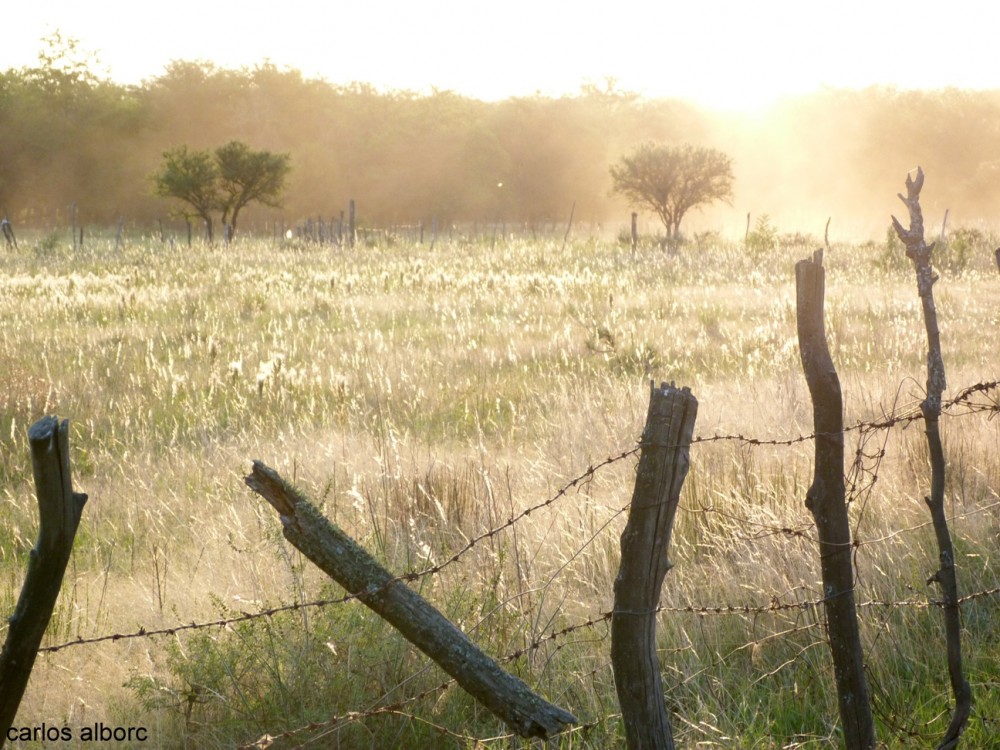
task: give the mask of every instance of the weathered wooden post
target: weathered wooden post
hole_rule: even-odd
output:
[[[562,250],[565,250],[566,245],[568,241],[568,238],[571,232],[572,228],[575,211],[576,201],[574,200],[572,204],[566,231],[564,237],[563,241]]]
[[[797,326],[801,360],[813,404],[815,440],[815,464],[813,481],[807,492],[806,505],[816,522],[826,618],[846,750],[869,750],[875,746],[874,726],[864,666],[854,587],[853,551],[845,491],[843,413],[841,386],[827,344],[824,319],[825,273],[822,250],[817,250],[812,259],[803,259],[796,264]]]
[[[123,244],[123,239],[124,219],[123,215],[120,215],[116,237],[115,252],[119,251]]]
[[[950,724],[938,746],[938,750],[950,750],[957,747],[971,712],[971,686],[964,676],[962,664],[961,625],[954,551],[944,506],[945,474],[945,460],[938,422],[942,411],[942,397],[946,382],[933,288],[938,279],[930,262],[935,243],[926,246],[919,198],[924,179],[922,169],[918,167],[915,181],[908,174],[906,179],[907,197],[898,196],[909,209],[910,228],[905,230],[895,216],[890,217],[897,235],[906,247],[906,254],[913,261],[928,341],[926,395],[920,406],[924,420],[931,466],[931,493],[925,499],[931,514],[939,549],[940,568],[926,583],[938,582],[943,595],[947,658],[950,681],[956,703]]]
[[[18,249],[16,239],[13,228],[9,220],[5,215],[4,219],[0,223],[0,230],[1,228],[8,248],[12,247],[16,250]]]
[[[611,629],[611,654],[617,692],[626,732],[627,747],[631,750],[674,749],[669,717],[665,705],[660,667],[656,652],[656,613],[666,572],[671,568],[668,553],[681,488],[689,468],[689,454],[697,412],[697,401],[688,388],[678,389],[664,383],[658,388],[652,386],[646,423],[641,440],[641,453],[628,520],[621,538],[621,564],[614,586],[615,595]]]
[[[356,205],[354,199],[350,199],[349,204],[348,242],[351,249],[354,248],[356,240]]]
[[[999,272],[1000,270],[1000,248],[995,249],[995,259],[998,270]]]
[[[61,423],[54,417],[45,417],[31,426],[28,432],[40,518],[38,539],[30,554],[27,573],[14,613],[9,619],[10,625],[0,658],[0,746],[12,724],[31,673],[38,649],[54,609],[87,496],[71,489],[67,420]]]
[[[350,537],[324,517],[308,499],[271,469],[255,460],[251,474],[245,478],[246,484],[279,511],[285,538],[328,575],[394,627],[409,641],[434,661],[473,697],[523,737],[549,738],[576,722],[573,715],[541,698],[519,679],[504,670],[429,603],[400,579],[395,577]]]
[[[637,251],[638,243],[637,216],[638,216],[637,212],[632,212],[631,217],[631,249],[633,254]]]

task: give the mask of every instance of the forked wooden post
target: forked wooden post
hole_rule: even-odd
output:
[[[948,670],[955,703],[951,721],[943,737],[937,746],[937,750],[951,750],[957,747],[971,712],[971,685],[965,678],[962,664],[961,625],[954,551],[944,506],[945,476],[946,466],[939,426],[943,391],[947,387],[933,287],[938,278],[934,272],[931,260],[935,243],[925,244],[922,211],[919,198],[924,180],[922,169],[918,166],[915,180],[908,175],[905,182],[907,196],[898,196],[907,207],[910,219],[909,229],[905,229],[895,216],[891,216],[894,229],[906,247],[906,254],[913,261],[928,341],[926,395],[920,406],[924,421],[931,467],[931,490],[925,501],[930,511],[939,549],[940,569],[927,581],[939,583],[944,597],[944,613]],[[996,257],[1000,266],[1000,249]]]
[[[285,538],[328,575],[389,623],[458,682],[466,691],[523,737],[549,738],[577,721],[573,715],[539,697],[522,681],[504,670],[429,603],[398,578],[394,577],[354,540],[324,517],[307,498],[272,469],[255,460],[251,474],[245,478],[246,484],[265,499],[279,512]]]
[[[656,652],[656,613],[665,576],[671,565],[668,559],[669,546],[681,488],[689,468],[689,455],[698,403],[689,390],[662,384],[660,388],[651,387],[650,402],[641,445],[641,453],[628,521],[621,537],[621,564],[614,586],[615,595],[611,629],[611,654],[616,686],[629,750],[674,749],[669,717],[665,705],[660,667]]]
[[[35,546],[30,552],[27,575],[14,612],[0,658],[0,746],[12,725],[29,679],[39,647],[55,606],[87,496],[72,491],[68,447],[68,421],[59,422],[55,417],[45,417],[31,426],[28,431],[40,518],[39,536]]]
[[[801,360],[813,404],[815,439],[815,458],[814,479],[807,492],[806,505],[813,516],[817,529],[826,618],[846,750],[869,750],[875,746],[874,725],[864,666],[855,599],[851,536],[845,491],[843,413],[841,387],[827,344],[824,319],[825,273],[822,250],[817,250],[812,259],[803,259],[796,264],[797,326]]]

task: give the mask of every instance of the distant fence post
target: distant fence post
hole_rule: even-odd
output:
[[[668,551],[681,488],[689,467],[689,454],[697,412],[697,401],[688,388],[678,389],[664,383],[658,388],[652,386],[646,424],[643,432],[641,453],[628,520],[621,538],[621,564],[614,586],[615,595],[611,623],[611,657],[617,693],[625,727],[628,750],[651,748],[673,750],[674,746],[669,718],[665,705],[660,667],[656,652],[656,614],[666,573],[669,569]]]
[[[956,703],[951,721],[941,741],[937,746],[938,750],[950,750],[957,746],[971,713],[971,686],[964,676],[962,664],[961,627],[954,551],[944,505],[945,475],[946,465],[939,427],[943,391],[947,386],[933,288],[938,278],[933,271],[931,260],[934,243],[927,245],[924,238],[923,218],[919,198],[924,180],[922,169],[918,167],[915,181],[908,174],[905,182],[907,196],[898,195],[909,210],[910,228],[905,230],[895,216],[891,217],[896,234],[906,247],[906,254],[913,261],[928,341],[926,395],[920,406],[924,421],[931,467],[931,493],[924,499],[930,511],[939,549],[940,568],[926,583],[938,582],[943,595],[947,660],[951,686]]]
[[[356,205],[354,199],[350,199],[349,204],[348,242],[351,249],[354,249],[356,238]]]
[[[994,254],[996,263],[998,270],[999,272],[1000,270],[1000,248],[997,248]]]
[[[119,251],[123,244],[124,217],[120,214],[116,236],[115,252]]]
[[[522,737],[550,738],[578,720],[573,715],[538,696],[521,680],[504,670],[436,609],[400,579],[393,576],[361,546],[322,515],[308,499],[271,469],[255,460],[251,474],[245,478],[246,484],[271,504],[280,514],[285,538],[322,570],[400,632],[408,640],[457,681],[460,686]]]
[[[0,746],[12,725],[34,664],[38,649],[55,606],[87,496],[71,489],[67,421],[60,422],[54,417],[45,417],[31,426],[28,432],[40,518],[38,539],[29,558],[27,573],[0,657]]]
[[[15,234],[9,219],[5,217],[0,223],[0,229],[1,229],[8,248],[13,247],[15,250],[18,249]]]
[[[822,250],[817,250],[812,259],[803,259],[796,264],[797,326],[801,360],[813,404],[815,439],[815,464],[813,481],[807,492],[806,505],[816,522],[828,636],[832,655],[841,722],[846,750],[871,750],[875,745],[874,725],[864,666],[854,588],[853,551],[845,490],[843,408],[840,382],[828,348],[824,319],[825,273]]]
[[[631,249],[634,255],[638,246],[638,237],[637,220],[638,214],[635,212],[631,212]]]

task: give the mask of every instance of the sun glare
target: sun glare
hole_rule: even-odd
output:
[[[59,1],[18,6],[15,16],[18,33],[0,46],[0,70],[35,64],[41,39],[56,30],[97,54],[114,79],[132,84],[160,75],[172,60],[208,60],[222,67],[251,67],[266,60],[334,83],[367,82],[382,90],[399,89],[427,93],[435,87],[490,101],[517,96],[574,94],[586,82],[615,78],[620,88],[653,97],[681,97],[712,108],[754,111],[784,95],[807,93],[825,86],[858,88],[876,84],[912,87],[1000,87],[1000,68],[992,64],[990,31],[1000,19],[1000,11],[958,1],[935,29],[934,54],[907,54],[906,46],[887,43],[887,32],[916,41],[920,35],[888,6],[846,0],[833,12],[786,0],[771,0],[750,5],[722,0],[659,6],[625,0],[609,20],[606,4],[585,0],[573,6],[512,0],[500,10],[485,5],[444,0],[374,0],[361,6],[334,5],[323,10],[301,0],[287,0],[280,15],[260,2],[247,2],[237,33],[221,33],[233,24],[228,6],[177,0],[156,19],[157,34],[128,33],[127,26],[107,24],[107,16],[135,19],[134,5],[109,0],[98,17],[77,2]]]

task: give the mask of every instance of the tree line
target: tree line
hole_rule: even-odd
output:
[[[257,203],[245,206],[246,219],[330,217],[356,198],[362,219],[374,224],[430,222],[563,222],[574,204],[577,221],[627,221],[628,207],[608,170],[647,142],[715,149],[730,157],[733,177],[731,200],[707,210],[703,220],[731,232],[742,232],[746,211],[769,215],[787,229],[820,228],[830,214],[885,223],[887,191],[918,159],[943,187],[939,199],[957,221],[989,216],[997,202],[1000,132],[1000,92],[864,90],[830,90],[781,102],[753,118],[710,111],[676,100],[647,98],[607,83],[583,85],[576,94],[559,97],[533,96],[488,103],[451,92],[380,91],[362,82],[340,85],[267,64],[232,71],[199,61],[174,61],[160,75],[135,86],[121,85],[99,74],[99,65],[73,42],[56,35],[46,40],[37,65],[0,72],[0,210],[18,225],[47,225],[77,203],[82,223],[113,224],[120,216],[149,224],[168,216],[172,206],[158,196],[152,176],[162,167],[165,153],[185,146],[192,153],[209,153],[236,141],[256,152],[289,156],[281,209]],[[652,208],[643,215],[659,223]]]

